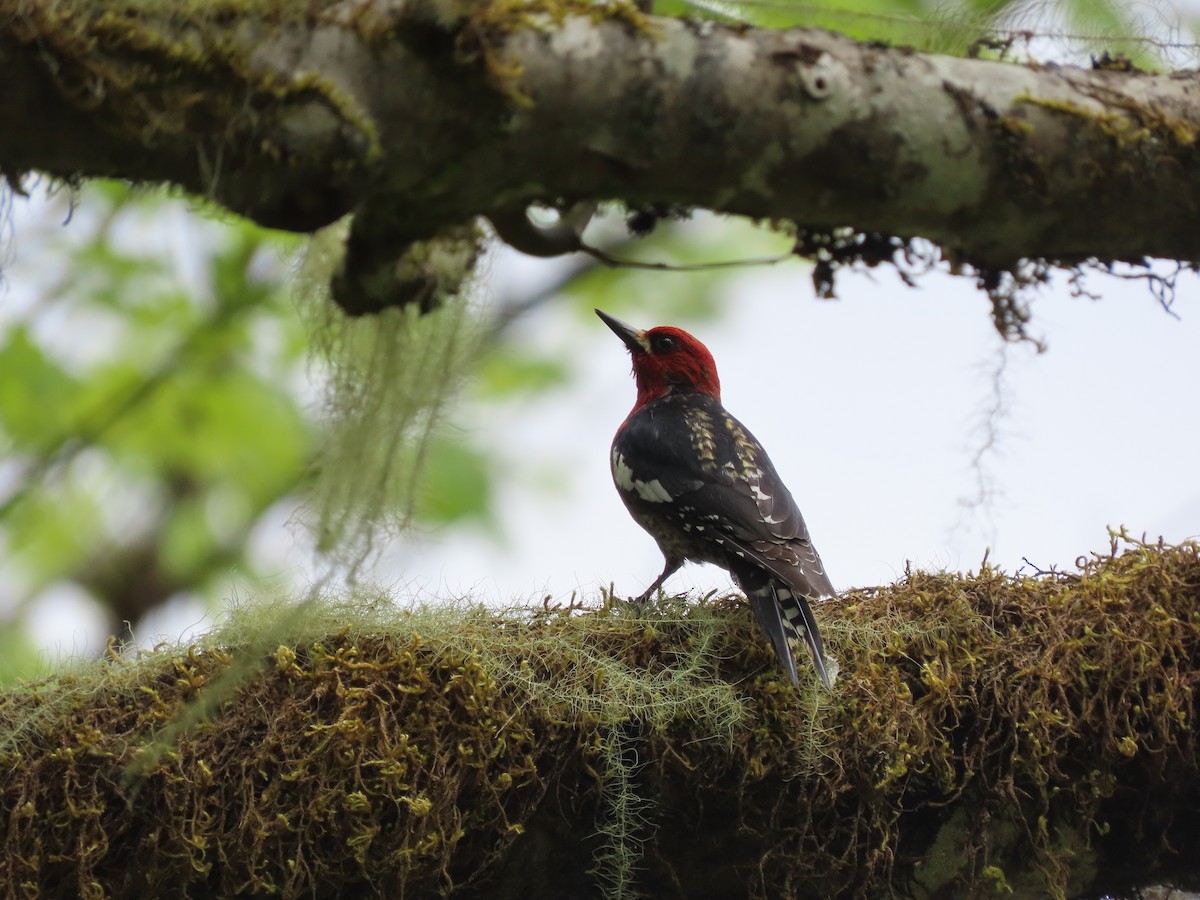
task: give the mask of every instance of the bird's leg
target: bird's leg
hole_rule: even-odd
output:
[[[682,560],[675,560],[668,557],[662,572],[649,588],[640,596],[629,602],[638,607],[642,607],[653,594],[661,587],[665,580],[677,571],[682,565]]]

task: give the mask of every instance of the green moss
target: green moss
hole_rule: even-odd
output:
[[[335,112],[357,138],[351,157],[331,164],[362,166],[381,152],[373,123],[332,81],[311,73],[284,80],[252,61],[260,42],[247,37],[255,28],[265,37],[296,23],[315,24],[324,15],[320,7],[279,0],[210,2],[204,0],[116,5],[83,0],[21,0],[17,14],[6,23],[5,32],[19,44],[33,49],[45,60],[64,99],[111,130],[148,146],[165,139],[180,137],[199,142],[219,138],[225,148],[239,147],[238,136],[253,133],[260,111],[275,104],[318,100]],[[258,150],[268,161],[285,162],[278,147],[265,142]],[[237,160],[224,159],[225,167],[236,168]],[[213,178],[221,175],[214,164]]]
[[[488,880],[586,854],[594,870],[589,890],[615,896],[685,896],[706,889],[740,897],[910,892],[918,896],[1073,896],[1094,886],[1100,866],[1168,867],[1200,786],[1195,739],[1200,658],[1200,545],[1147,545],[1122,535],[1125,545],[1087,561],[1077,575],[1007,576],[989,567],[971,575],[913,572],[896,585],[848,594],[816,610],[841,671],[831,698],[809,678],[797,692],[779,674],[742,598],[662,602],[641,612],[606,597],[599,605],[496,610],[470,605],[397,610],[386,595],[361,594],[284,610],[267,606],[237,612],[228,626],[195,645],[109,659],[0,693],[0,788],[8,821],[0,833],[0,884],[124,896],[268,893],[294,897],[369,889],[391,895],[507,896]]]
[[[1173,145],[1189,147],[1195,144],[1200,128],[1193,122],[1173,116],[1154,103],[1140,103],[1123,94],[1113,92],[1098,94],[1097,101],[1105,104],[1103,109],[1090,108],[1070,100],[1060,100],[1026,95],[1018,98],[1018,102],[1041,107],[1094,123],[1121,148],[1151,140],[1167,140]]]

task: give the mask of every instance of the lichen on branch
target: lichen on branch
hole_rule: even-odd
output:
[[[955,58],[854,40],[818,29],[774,30],[645,16],[629,3],[483,2],[201,4],[190,0],[114,11],[82,0],[24,0],[0,19],[0,81],[11,86],[1,104],[0,171],[12,181],[35,169],[69,180],[100,175],[182,186],[273,227],[311,231],[355,210],[363,242],[395,249],[368,255],[368,270],[412,244],[489,216],[508,222],[534,202],[563,209],[617,198],[631,209],[689,207],[786,223],[809,234],[870,234],[909,248],[919,238],[936,245],[955,271],[987,273],[994,280],[1032,266],[1200,259],[1200,241],[1186,197],[1200,196],[1196,143],[1200,109],[1194,74],[1159,75],[1100,62],[1092,69]]]

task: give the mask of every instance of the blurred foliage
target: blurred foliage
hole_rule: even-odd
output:
[[[1180,36],[1196,30],[1170,0],[1040,0],[656,0],[655,12],[667,16],[700,15],[770,28],[817,27],[841,32],[857,39],[911,47],[927,52],[1015,59],[1043,58],[1051,50],[1058,60],[1084,65],[1105,52],[1124,55],[1143,68],[1196,65],[1197,49],[1195,42]]]
[[[115,634],[174,596],[193,594],[211,597],[227,589],[227,579],[253,580],[259,568],[246,547],[257,522],[300,483],[313,451],[314,427],[302,412],[307,339],[284,290],[284,263],[299,241],[229,218],[219,223],[189,213],[183,203],[101,182],[70,198],[61,193],[48,204],[41,218],[23,223],[17,235],[18,279],[8,283],[0,324],[0,523],[6,577],[0,616],[9,645],[28,639],[22,626],[38,600],[69,585],[96,599]],[[4,668],[16,669],[23,655],[10,646]]]
[[[288,272],[303,242],[161,194],[134,191],[117,182],[95,182],[73,195],[61,190],[35,216],[20,210],[0,255],[8,280],[0,317],[0,556],[6,576],[0,590],[0,679],[31,671],[39,659],[27,627],[40,602],[56,594],[91,597],[111,632],[128,636],[147,615],[177,597],[196,598],[210,607],[261,575],[276,577],[293,539],[281,526],[303,503],[303,490],[318,470],[319,383],[328,374],[309,352],[320,322],[307,327],[291,299]],[[730,280],[746,269],[664,272],[610,267],[580,257],[547,286],[495,288],[481,323],[484,343],[455,426],[422,438],[420,490],[411,511],[421,526],[481,525],[499,540],[504,528],[496,490],[501,478],[539,490],[559,490],[570,474],[552,459],[531,460],[476,423],[540,401],[563,402],[580,374],[580,342],[606,340],[590,313],[597,305],[642,326],[669,321],[689,327],[725,310]],[[1024,46],[985,45],[980,52],[995,56],[1023,52],[1033,35],[1097,34],[1099,41],[1169,38],[1177,32],[1167,4],[1128,5],[1110,0],[1043,2],[880,0],[659,0],[654,11],[670,15],[706,15],[771,27],[804,25],[834,28],[860,38],[960,53],[996,29],[1027,30]],[[629,240],[617,209],[589,230],[588,240],[620,259],[685,265],[787,254],[789,238],[745,222],[660,220],[647,240]],[[555,340],[530,339],[523,317],[552,300],[560,313]],[[807,295],[807,279],[800,277],[796,292]]]

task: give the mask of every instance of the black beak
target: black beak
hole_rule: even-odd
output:
[[[605,313],[596,308],[596,313],[601,319],[625,344],[632,353],[647,353],[647,347],[644,341],[644,332],[636,329]]]

